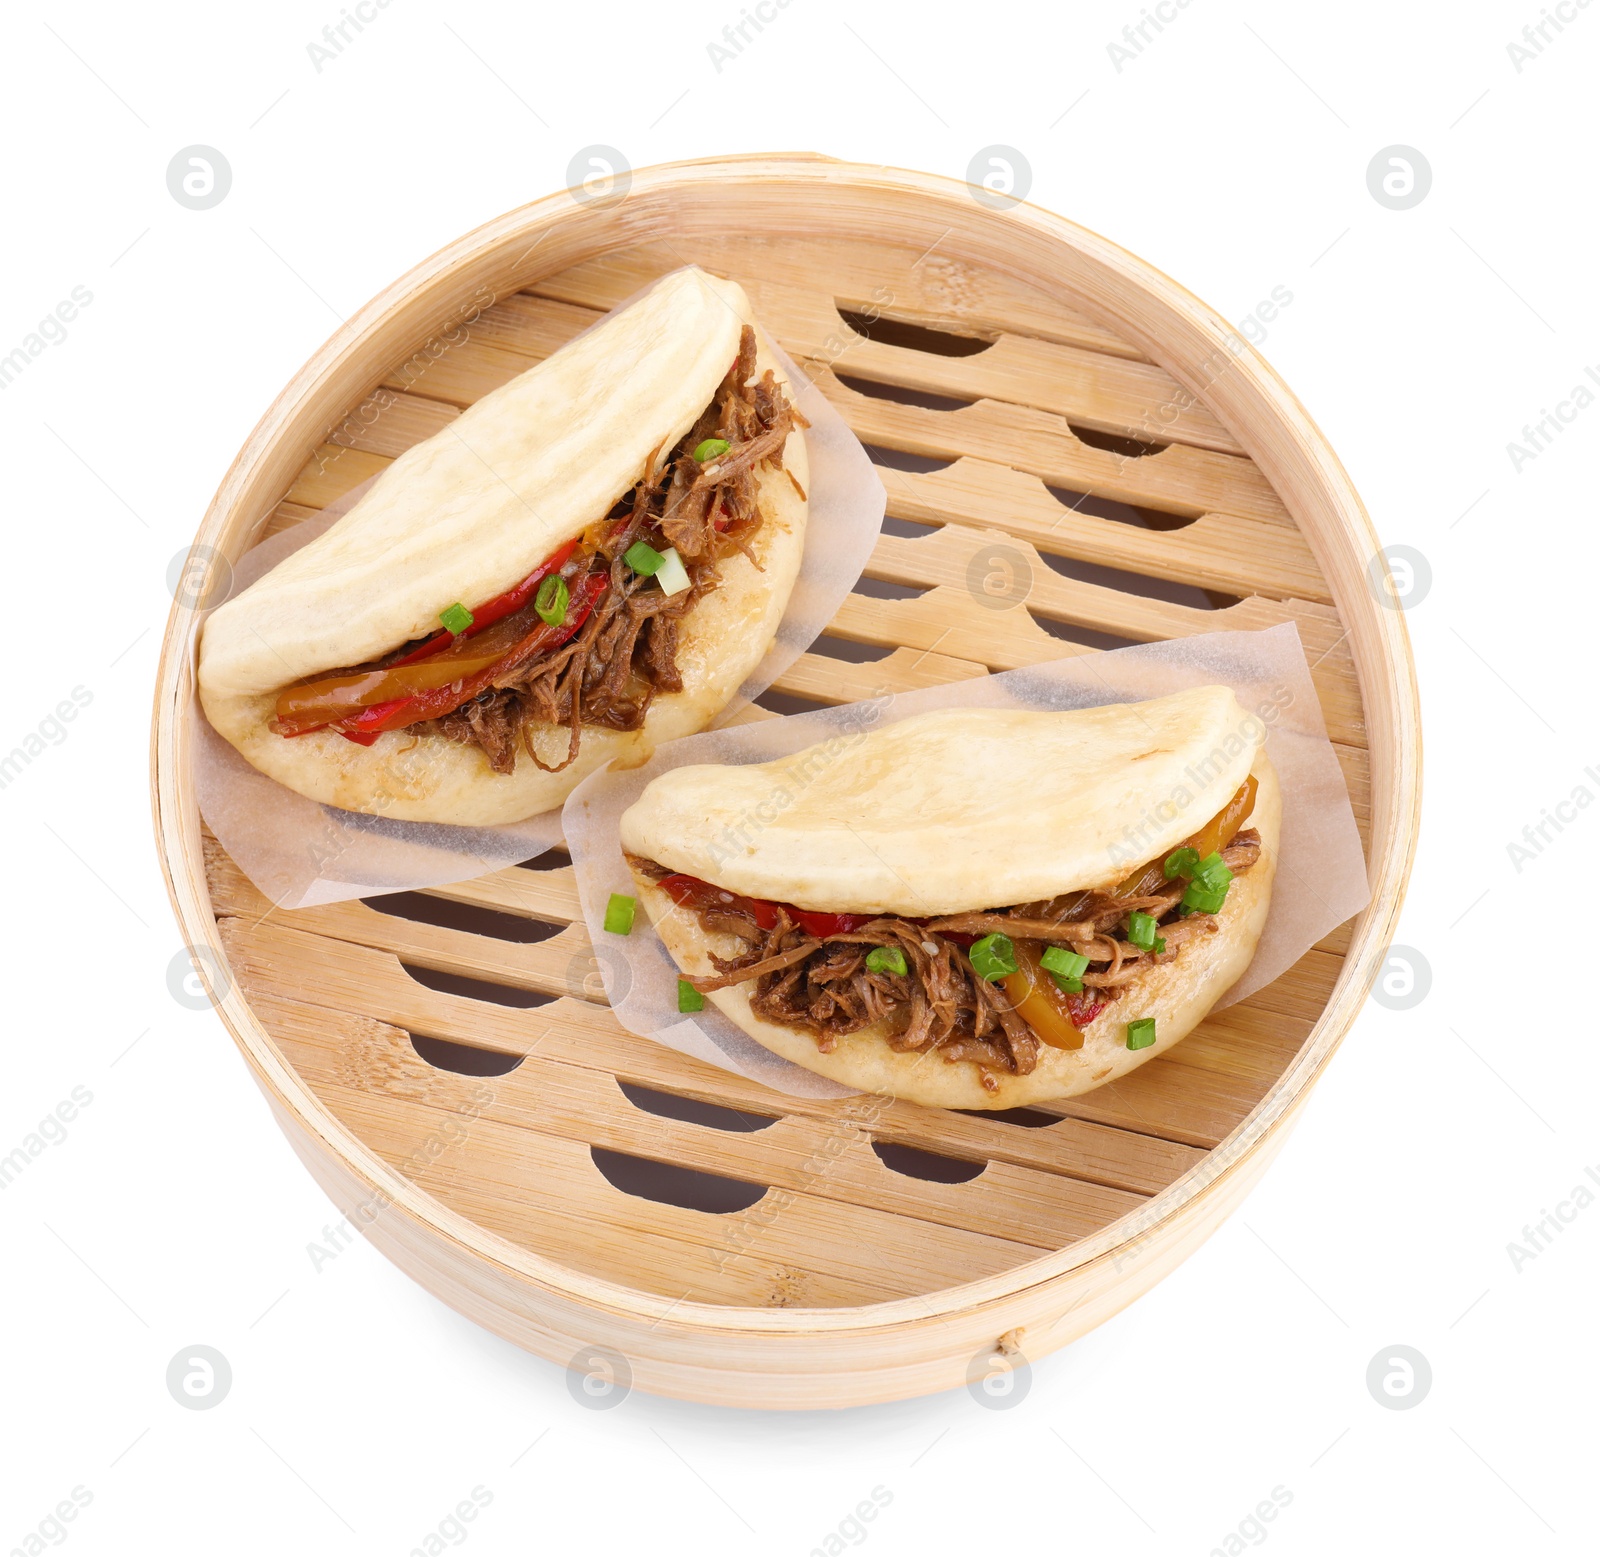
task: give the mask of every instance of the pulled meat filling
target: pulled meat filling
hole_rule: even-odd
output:
[[[751,983],[750,1009],[762,1019],[810,1032],[823,1054],[835,1050],[839,1038],[881,1021],[891,1048],[903,1052],[938,1051],[946,1061],[971,1060],[987,1071],[1027,1075],[1038,1063],[1041,1039],[1023,1018],[1003,986],[979,976],[965,952],[975,939],[999,932],[1036,955],[1051,943],[1088,957],[1081,993],[1065,997],[1075,1025],[1086,1026],[1148,966],[1169,963],[1220,927],[1214,914],[1181,910],[1186,882],[1162,880],[1158,890],[1151,886],[1151,871],[1143,872],[1133,895],[1077,891],[1046,901],[920,920],[887,916],[819,936],[801,925],[787,905],[773,905],[763,929],[745,900],[726,892],[723,903],[693,907],[705,929],[735,935],[746,947],[732,957],[712,956],[716,974],[687,979],[701,993]],[[1234,877],[1248,871],[1260,857],[1260,835],[1244,829],[1220,853]],[[1134,911],[1156,918],[1164,948],[1159,952],[1134,946],[1123,933]],[[900,951],[907,973],[868,969],[867,958],[876,947]],[[631,857],[633,868],[656,882],[672,874],[652,861]]]
[[[769,370],[753,383],[757,344],[752,327],[744,326],[736,358],[708,406],[670,454],[658,449],[646,476],[603,520],[589,528],[558,569],[571,597],[567,621],[582,624],[555,647],[543,647],[531,604],[522,611],[534,627],[532,642],[476,676],[460,704],[435,717],[398,718],[380,727],[430,731],[481,749],[495,773],[511,774],[521,748],[545,772],[559,772],[577,759],[583,725],[627,732],[641,727],[655,694],[684,690],[677,660],[684,618],[721,583],[720,565],[739,552],[761,568],[750,544],[763,524],[758,499],[758,471],[780,464],[789,433],[808,424]],[[629,567],[624,554],[641,540],[660,553],[674,547],[689,578],[689,587],[669,595],[652,578]],[[408,644],[373,664],[327,675],[351,677],[408,663],[419,644]],[[566,750],[540,755],[534,741],[544,726],[567,727]],[[727,451],[701,463],[693,453],[707,439],[726,440]],[[280,725],[280,734],[301,733]]]
[[[640,728],[656,693],[683,691],[677,659],[682,619],[719,585],[721,562],[740,551],[760,568],[749,544],[762,525],[756,471],[780,463],[789,432],[809,424],[788,399],[770,369],[752,384],[757,344],[749,325],[742,330],[738,355],[710,404],[671,454],[619,504],[595,545],[590,566],[609,570],[609,584],[578,634],[561,647],[497,674],[490,689],[427,727],[457,741],[481,747],[495,772],[512,773],[520,746],[543,771],[558,772],[577,759],[583,725],[626,731]],[[690,578],[690,588],[669,596],[624,562],[625,552],[641,539],[658,549],[675,548]],[[535,749],[534,734],[542,725],[567,726],[569,743],[559,760],[547,764]],[[724,439],[728,451],[701,464],[693,452],[706,439]]]

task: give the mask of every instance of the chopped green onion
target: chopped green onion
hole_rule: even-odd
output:
[[[678,1009],[680,1013],[693,1013],[702,1011],[704,1007],[704,996],[685,979],[679,978],[678,983]]]
[[[663,555],[661,563],[655,574],[656,580],[665,594],[674,595],[690,587],[690,579],[683,563],[675,548],[669,548]]]
[[[458,601],[439,614],[439,620],[448,631],[455,635],[461,634],[474,624],[473,613]]]
[[[642,540],[634,543],[624,554],[624,560],[631,569],[637,573],[652,577],[663,564],[663,555]]]
[[[1129,915],[1128,928],[1128,938],[1130,943],[1142,950],[1150,950],[1154,947],[1157,937],[1157,920],[1146,912],[1134,911]]]
[[[1193,848],[1185,846],[1178,849],[1168,856],[1163,866],[1164,877],[1169,880],[1180,876],[1191,877],[1200,863],[1200,858]]]
[[[625,936],[629,934],[633,926],[636,908],[636,899],[631,896],[614,893],[609,896],[603,923],[603,927],[606,932]]]
[[[1199,863],[1192,875],[1192,881],[1211,891],[1224,889],[1233,878],[1233,873],[1225,864],[1220,853],[1214,853]]]
[[[1181,900],[1181,907],[1188,912],[1218,913],[1223,906],[1228,890],[1228,882],[1213,891],[1199,881],[1191,881]]]
[[[1166,942],[1164,938],[1158,936],[1154,941],[1153,946],[1150,948],[1155,955],[1159,956],[1165,953],[1166,949]]]
[[[552,573],[539,587],[539,592],[533,598],[533,607],[539,614],[547,627],[560,627],[566,620],[566,603],[571,597],[570,590],[566,589],[566,581],[560,573]]]
[[[1154,1045],[1156,1038],[1156,1026],[1154,1018],[1137,1019],[1127,1024],[1126,1047],[1130,1050],[1140,1050]]]
[[[994,933],[977,940],[968,951],[969,960],[975,971],[986,980],[994,981],[1019,971],[1011,939],[1001,933]]]
[[[541,583],[535,598],[535,611],[548,626],[557,627],[565,623],[570,597],[569,590],[565,580],[557,573],[546,577]]]
[[[904,953],[899,947],[878,947],[869,952],[866,959],[866,967],[869,972],[880,973],[887,972],[903,976],[907,974],[908,970]]]
[[[708,438],[700,443],[693,452],[693,456],[696,461],[703,463],[709,460],[717,458],[728,452],[730,445],[727,440],[719,438]]]
[[[1082,976],[1090,963],[1087,955],[1073,952],[1058,946],[1048,946],[1040,957],[1041,966],[1063,992],[1077,994],[1083,991]]]

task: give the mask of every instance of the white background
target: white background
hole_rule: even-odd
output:
[[[949,9],[795,0],[720,73],[707,53],[739,2],[540,11],[486,0],[397,0],[318,73],[307,54],[339,1],[260,6],[32,4],[6,9],[1,356],[77,285],[94,301],[0,396],[12,674],[0,680],[0,748],[22,741],[75,686],[93,694],[81,716],[4,790],[11,961],[0,1155],[80,1085],[94,1100],[0,1196],[4,1329],[0,1416],[0,1553],[21,1546],[76,1485],[93,1498],[63,1535],[77,1553],[409,1553],[477,1486],[493,1499],[465,1532],[472,1552],[811,1552],[878,1486],[893,1496],[864,1539],[880,1555],[978,1549],[1207,1554],[1280,1487],[1293,1498],[1257,1535],[1276,1552],[1591,1550],[1599,1208],[1587,1208],[1519,1272],[1506,1249],[1600,1163],[1590,881],[1600,819],[1589,809],[1517,870],[1507,847],[1600,764],[1592,711],[1596,408],[1517,472],[1506,446],[1596,365],[1593,84],[1600,55],[1600,7],[1583,11],[1519,72],[1506,53],[1539,4],[1278,6],[1196,0],[1119,73],[1107,53],[1139,3]],[[1033,167],[1033,197],[1155,262],[1235,320],[1281,285],[1294,294],[1263,346],[1343,455],[1384,539],[1424,553],[1433,587],[1407,611],[1424,695],[1428,817],[1400,935],[1432,964],[1432,992],[1406,1014],[1367,1005],[1266,1182],[1201,1252],[1132,1310],[1037,1367],[1020,1406],[985,1412],[965,1392],[846,1414],[746,1414],[635,1396],[603,1414],[575,1406],[562,1372],[476,1331],[359,1244],[315,1273],[305,1251],[333,1214],[276,1129],[217,1019],[173,1002],[166,971],[179,946],[150,839],[146,740],[169,565],[262,409],[340,320],[419,258],[486,219],[562,185],[575,150],[613,144],[635,165],[721,152],[799,148],[963,176],[980,146],[1014,145]],[[235,1382],[216,1410],[181,1411],[163,1385],[168,1358],[197,1342],[225,1353]],[[235,182],[219,207],[194,213],[168,196],[167,162],[194,142],[223,150]],[[1369,1358],[1399,1342],[1429,1358],[1433,1388],[1414,1410],[1381,1410],[1364,1384]],[[1421,149],[1435,181],[1414,210],[1388,211],[1367,192],[1367,163],[1393,142]]]

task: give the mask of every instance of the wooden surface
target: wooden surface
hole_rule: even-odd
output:
[[[564,1362],[582,1340],[619,1346],[645,1388],[753,1403],[847,1404],[957,1383],[971,1349],[1031,1318],[1035,1347],[1059,1344],[1135,1297],[1207,1232],[1258,1173],[1365,993],[1408,870],[1416,786],[1414,691],[1400,622],[1374,605],[1362,571],[1375,543],[1343,474],[1296,404],[1253,355],[1236,356],[1203,306],[1103,241],[1026,206],[999,218],[944,181],[797,158],[651,171],[625,201],[598,210],[559,197],[492,224],[390,290],[284,394],[225,483],[200,538],[230,555],[320,509],[666,270],[691,260],[745,283],[765,324],[829,397],[879,462],[891,519],[854,594],[763,702],[786,710],[965,678],[1106,645],[1295,622],[1374,868],[1376,907],[1308,953],[1292,971],[1115,1086],[1017,1118],[964,1115],[871,1098],[824,1102],[784,1097],[625,1032],[605,1010],[569,867],[559,856],[411,898],[283,912],[264,899],[200,827],[187,786],[187,618],[170,627],[156,722],[157,811],[174,898],[191,939],[223,947],[235,982],[219,1002],[298,1150],[343,1206],[384,1205],[367,1232],[392,1258],[489,1328]],[[1002,610],[974,599],[966,579],[997,551],[1026,598]],[[469,298],[497,299],[464,325]]]

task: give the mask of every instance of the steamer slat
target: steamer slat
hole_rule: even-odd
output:
[[[318,1091],[386,1155],[450,1200],[457,1190],[493,1196],[517,1239],[539,1249],[543,1226],[551,1215],[579,1218],[588,1225],[589,1243],[565,1251],[586,1266],[602,1246],[616,1241],[625,1259],[627,1242],[640,1235],[674,1239],[686,1246],[681,1271],[696,1302],[718,1301],[718,1270],[737,1263],[749,1247],[760,1259],[846,1279],[879,1298],[928,1291],[1012,1268],[1037,1252],[1029,1245],[794,1189],[776,1197],[772,1189],[745,1212],[717,1214],[644,1199],[614,1188],[594,1164],[587,1144],[502,1123],[486,1113],[473,1118],[464,1133],[471,1150],[454,1144],[460,1112],[412,1097],[394,1099],[323,1078]],[[301,1056],[310,1065],[314,1057],[302,1047]]]
[[[842,383],[823,362],[800,364],[864,443],[936,459],[966,456],[1005,464],[1036,476],[1048,484],[1174,514],[1196,517],[1208,512],[1234,513],[1284,525],[1293,523],[1258,467],[1241,457],[1173,444],[1154,453],[1133,457],[1085,443],[1073,434],[1065,419],[1053,413],[987,400],[953,410],[933,409],[869,395]]]
[[[1047,632],[1024,609],[994,610],[981,604],[965,587],[945,584],[910,599],[879,599],[856,593],[846,599],[828,629],[835,636],[875,645],[902,645],[976,661],[997,672],[1091,651],[1099,645],[1073,641],[1067,628],[1059,638]],[[1364,744],[1366,735],[1359,691],[1345,647],[1335,639],[1312,670],[1330,737],[1350,745]],[[1285,610],[1281,619],[1295,620],[1303,639],[1329,637],[1328,625],[1296,611]],[[1121,618],[1125,625],[1147,610],[1137,597],[1123,597],[1130,600]],[[1068,600],[1073,591],[1064,587],[1058,598]],[[1104,631],[1096,625],[1085,624],[1090,632]]]
[[[821,653],[804,653],[774,681],[775,689],[826,704],[854,702],[892,693],[987,675],[984,665],[943,654],[898,647],[882,658],[853,663]]]
[[[753,1252],[719,1250],[681,1228],[673,1231],[641,1220],[621,1192],[596,1216],[583,1201],[598,1174],[579,1147],[556,1141],[542,1154],[540,1179],[528,1184],[516,1176],[497,1175],[479,1158],[470,1179],[451,1173],[448,1165],[426,1159],[437,1123],[425,1109],[402,1108],[332,1085],[321,1089],[336,1117],[425,1190],[475,1222],[524,1247],[582,1272],[678,1300],[756,1307],[797,1305],[829,1307],[878,1303],[917,1292],[918,1282],[851,1263],[843,1270],[807,1268],[796,1256],[796,1237],[760,1243]],[[717,1254],[727,1255],[719,1269]]]
[[[573,1000],[558,1000],[531,1012],[514,1011],[426,988],[409,977],[392,956],[367,948],[336,943],[279,926],[229,919],[224,930],[239,976],[259,998],[331,1009],[344,1018],[358,1015],[348,1007],[359,1002],[363,1015],[401,1029],[506,1054],[530,1054],[604,1072],[635,1083],[736,1109],[835,1120],[857,1116],[857,1102],[786,1097],[621,1029],[601,1008]],[[877,1101],[871,1109],[871,1131],[877,1139],[892,1140],[969,1161],[1005,1162],[1144,1195],[1156,1193],[1197,1163],[1199,1155],[1182,1143],[1158,1142],[1105,1127],[1065,1122],[1040,1129],[904,1103]]]
[[[411,1100],[467,1118],[468,1139],[451,1152],[456,1171],[463,1173],[479,1145],[475,1129],[481,1120],[827,1199],[893,1211],[899,1215],[1054,1249],[1138,1208],[1145,1197],[1082,1182],[1064,1186],[1058,1176],[1011,1164],[989,1164],[979,1176],[964,1183],[936,1183],[905,1176],[884,1165],[871,1148],[871,1133],[843,1116],[830,1120],[790,1115],[756,1131],[736,1134],[639,1110],[622,1094],[614,1078],[596,1069],[574,1067],[533,1054],[506,1075],[483,1079],[436,1070],[418,1055],[405,1030],[385,1026],[356,1045],[335,1028],[299,1040],[297,1068],[313,1082],[373,1093],[402,1104]]]
[[[1205,513],[1179,529],[1153,529],[1076,510],[1052,494],[1042,479],[987,460],[963,456],[941,470],[918,472],[881,467],[891,517],[921,522],[995,528],[1033,544],[1041,551],[1145,575],[1238,594],[1254,592],[1275,598],[1296,597],[1328,604],[1328,589],[1301,534],[1278,523],[1226,513]]]
[[[1075,425],[1141,440],[1184,443],[1236,454],[1244,453],[1232,436],[1165,371],[1150,364],[1001,332],[974,356],[955,356],[867,339],[845,322],[829,296],[813,287],[752,281],[749,290],[758,313],[793,358],[828,362],[836,374],[944,397],[1012,403],[1058,413]]]
[[[470,904],[560,925],[582,918],[572,866],[560,865],[545,871],[514,866],[468,881],[424,890],[428,896]],[[274,909],[262,893],[248,880],[208,830],[205,836],[205,857],[213,904],[218,913],[239,915],[254,922],[270,917],[280,921],[290,917],[285,911]]]
[[[778,283],[813,285],[823,272],[838,304],[861,313],[876,308],[887,316],[980,336],[1006,329],[1131,360],[1142,360],[1137,348],[1060,299],[991,267],[968,264],[933,249],[902,248],[891,243],[813,236],[803,246],[787,238],[702,233],[670,244],[636,243],[542,279],[526,289],[533,294],[607,311],[659,276],[690,261],[723,275],[763,277]]]

